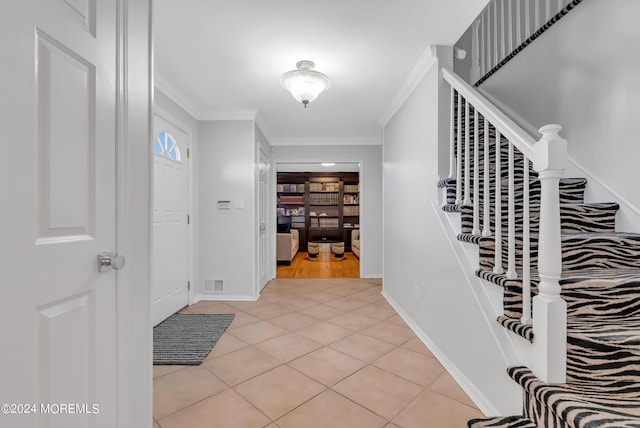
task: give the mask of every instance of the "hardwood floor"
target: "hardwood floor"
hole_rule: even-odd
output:
[[[320,253],[317,259],[310,258],[306,252],[298,252],[289,266],[285,265],[277,265],[276,274],[276,278],[360,278],[360,271],[359,260],[350,252],[345,252],[344,258],[335,258],[331,253]]]

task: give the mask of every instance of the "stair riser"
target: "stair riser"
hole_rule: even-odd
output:
[[[621,269],[628,268],[640,268],[640,236],[633,236],[599,235],[570,234],[562,236],[561,240],[563,261],[562,266],[563,271],[603,268]],[[479,239],[479,261],[480,269],[492,271],[495,264],[495,250],[494,239],[490,237]],[[533,270],[537,264],[538,245],[537,236],[530,236],[530,262]],[[518,272],[522,272],[522,237],[518,235],[515,239],[516,256],[515,265]],[[507,249],[508,239],[504,236],[502,240],[503,267],[507,267]]]
[[[568,325],[567,366],[567,382],[574,384],[587,383],[592,386],[596,385],[606,388],[616,384],[618,392],[625,390],[629,393],[638,395],[640,382],[640,333],[637,325],[624,325],[622,319],[619,319],[619,324],[615,325],[609,321],[606,325],[596,326],[594,322],[586,328],[586,332],[581,331],[580,326]]]
[[[561,295],[567,303],[567,312],[569,316],[591,315],[623,318],[629,316],[640,315],[640,280],[635,273],[630,272],[627,276],[617,274],[614,279],[594,279],[587,277],[581,279],[577,277],[559,280],[562,290]],[[497,283],[503,287],[503,307],[504,315],[519,320],[522,316],[522,283],[520,279],[506,280],[503,275],[497,275],[484,271],[478,272],[478,276],[490,282]],[[531,291],[532,297],[538,294],[538,281],[535,277],[531,282]]]
[[[584,202],[584,193],[586,181],[574,179],[562,179],[560,182],[560,204],[578,204]],[[445,187],[446,191],[446,204],[455,204],[456,200],[456,185],[455,180],[449,179],[445,185],[439,187]],[[530,182],[529,197],[531,205],[539,204],[540,198],[540,184],[539,180],[533,180]],[[514,197],[515,203],[523,203],[522,181],[515,181],[516,186],[514,193]],[[509,193],[507,180],[503,180],[501,190],[501,200],[507,202]],[[483,186],[480,186],[479,198],[483,201],[483,194],[484,196]],[[489,204],[494,204],[495,198],[491,196]]]
[[[563,204],[560,208],[562,233],[610,233],[615,232],[615,219],[619,206],[615,204]],[[461,213],[461,232],[469,234],[473,232],[473,207],[463,205]],[[539,204],[529,207],[529,225],[531,233],[537,233],[539,229]],[[515,205],[515,233],[522,233],[523,227],[523,205]],[[508,206],[502,206],[503,212],[501,224],[503,232],[508,230]],[[490,229],[495,230],[495,221],[494,208],[490,208]],[[484,211],[481,207],[479,211],[479,224],[482,229],[484,219]]]

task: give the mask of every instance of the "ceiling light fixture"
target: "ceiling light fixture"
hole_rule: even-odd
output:
[[[324,74],[314,70],[315,65],[312,61],[304,60],[296,64],[297,70],[292,70],[282,75],[280,82],[282,87],[288,90],[295,99],[303,104],[306,109],[308,104],[316,99],[320,94],[328,89],[331,83],[328,77]]]
[[[329,167],[335,166],[335,163],[329,162],[324,162],[326,163],[321,163],[322,166]]]

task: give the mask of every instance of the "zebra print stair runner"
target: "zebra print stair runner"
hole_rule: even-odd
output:
[[[587,182],[584,178],[562,178],[560,182],[560,199],[563,269],[561,281],[562,297],[567,301],[567,385],[549,385],[540,381],[525,366],[508,369],[510,376],[524,388],[523,416],[478,419],[469,421],[469,428],[495,427],[500,428],[522,427],[587,428],[595,427],[640,428],[640,234],[615,232],[615,217],[619,207],[617,203],[584,203],[584,193]],[[461,231],[458,240],[477,245],[479,252],[479,268],[476,272],[477,277],[503,287],[503,315],[496,319],[504,328],[529,341],[534,341],[533,329],[521,323],[522,303],[521,259],[517,258],[516,269],[519,274],[517,279],[509,279],[503,274],[494,274],[494,238],[473,235],[473,206],[456,203],[457,181],[450,178],[436,183],[445,193],[444,211],[461,214]],[[540,186],[535,171],[530,171],[531,279],[532,297],[538,293],[537,254]],[[521,252],[523,186],[522,181],[522,162],[516,169],[514,191],[516,223],[516,252]],[[506,202],[509,192],[504,169],[501,174],[503,213],[507,212]],[[495,158],[495,131],[489,134],[489,158]],[[479,186],[480,216],[484,213],[483,186]],[[501,158],[506,160],[506,140],[500,139]],[[489,200],[493,231],[494,197]],[[505,214],[502,221],[503,231],[508,227]],[[471,111],[468,119],[474,120],[475,114]],[[502,248],[508,244],[505,237]]]

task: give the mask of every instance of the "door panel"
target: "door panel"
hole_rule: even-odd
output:
[[[97,255],[104,250],[116,251],[116,78],[116,0],[86,1],[33,0],[22,2],[3,2],[0,8],[0,32],[4,65],[0,74],[1,112],[0,127],[3,131],[1,173],[3,210],[0,225],[0,253],[2,276],[0,322],[5,326],[3,340],[3,361],[0,371],[3,386],[0,401],[11,403],[33,403],[38,405],[38,414],[2,415],[2,425],[14,427],[116,427],[116,271],[97,273]],[[40,405],[55,405],[62,403],[83,406],[77,414],[53,414],[40,411]]]
[[[188,283],[189,279],[189,246],[187,217],[188,213],[188,163],[187,152],[189,135],[160,116],[154,115],[154,128],[157,137],[164,132],[164,139],[170,136],[178,146],[178,152],[170,152],[180,154],[178,161],[159,154],[154,154],[153,228],[152,265],[152,317],[154,326],[189,303]],[[166,145],[167,141],[163,139],[162,144]],[[166,150],[162,150],[165,154],[169,155]]]
[[[259,217],[258,271],[259,271],[259,285],[261,290],[271,278],[271,261],[273,257],[270,250],[269,239],[271,228],[270,213],[273,211],[269,205],[269,193],[271,173],[269,156],[260,149],[259,178],[259,201],[258,205]]]

